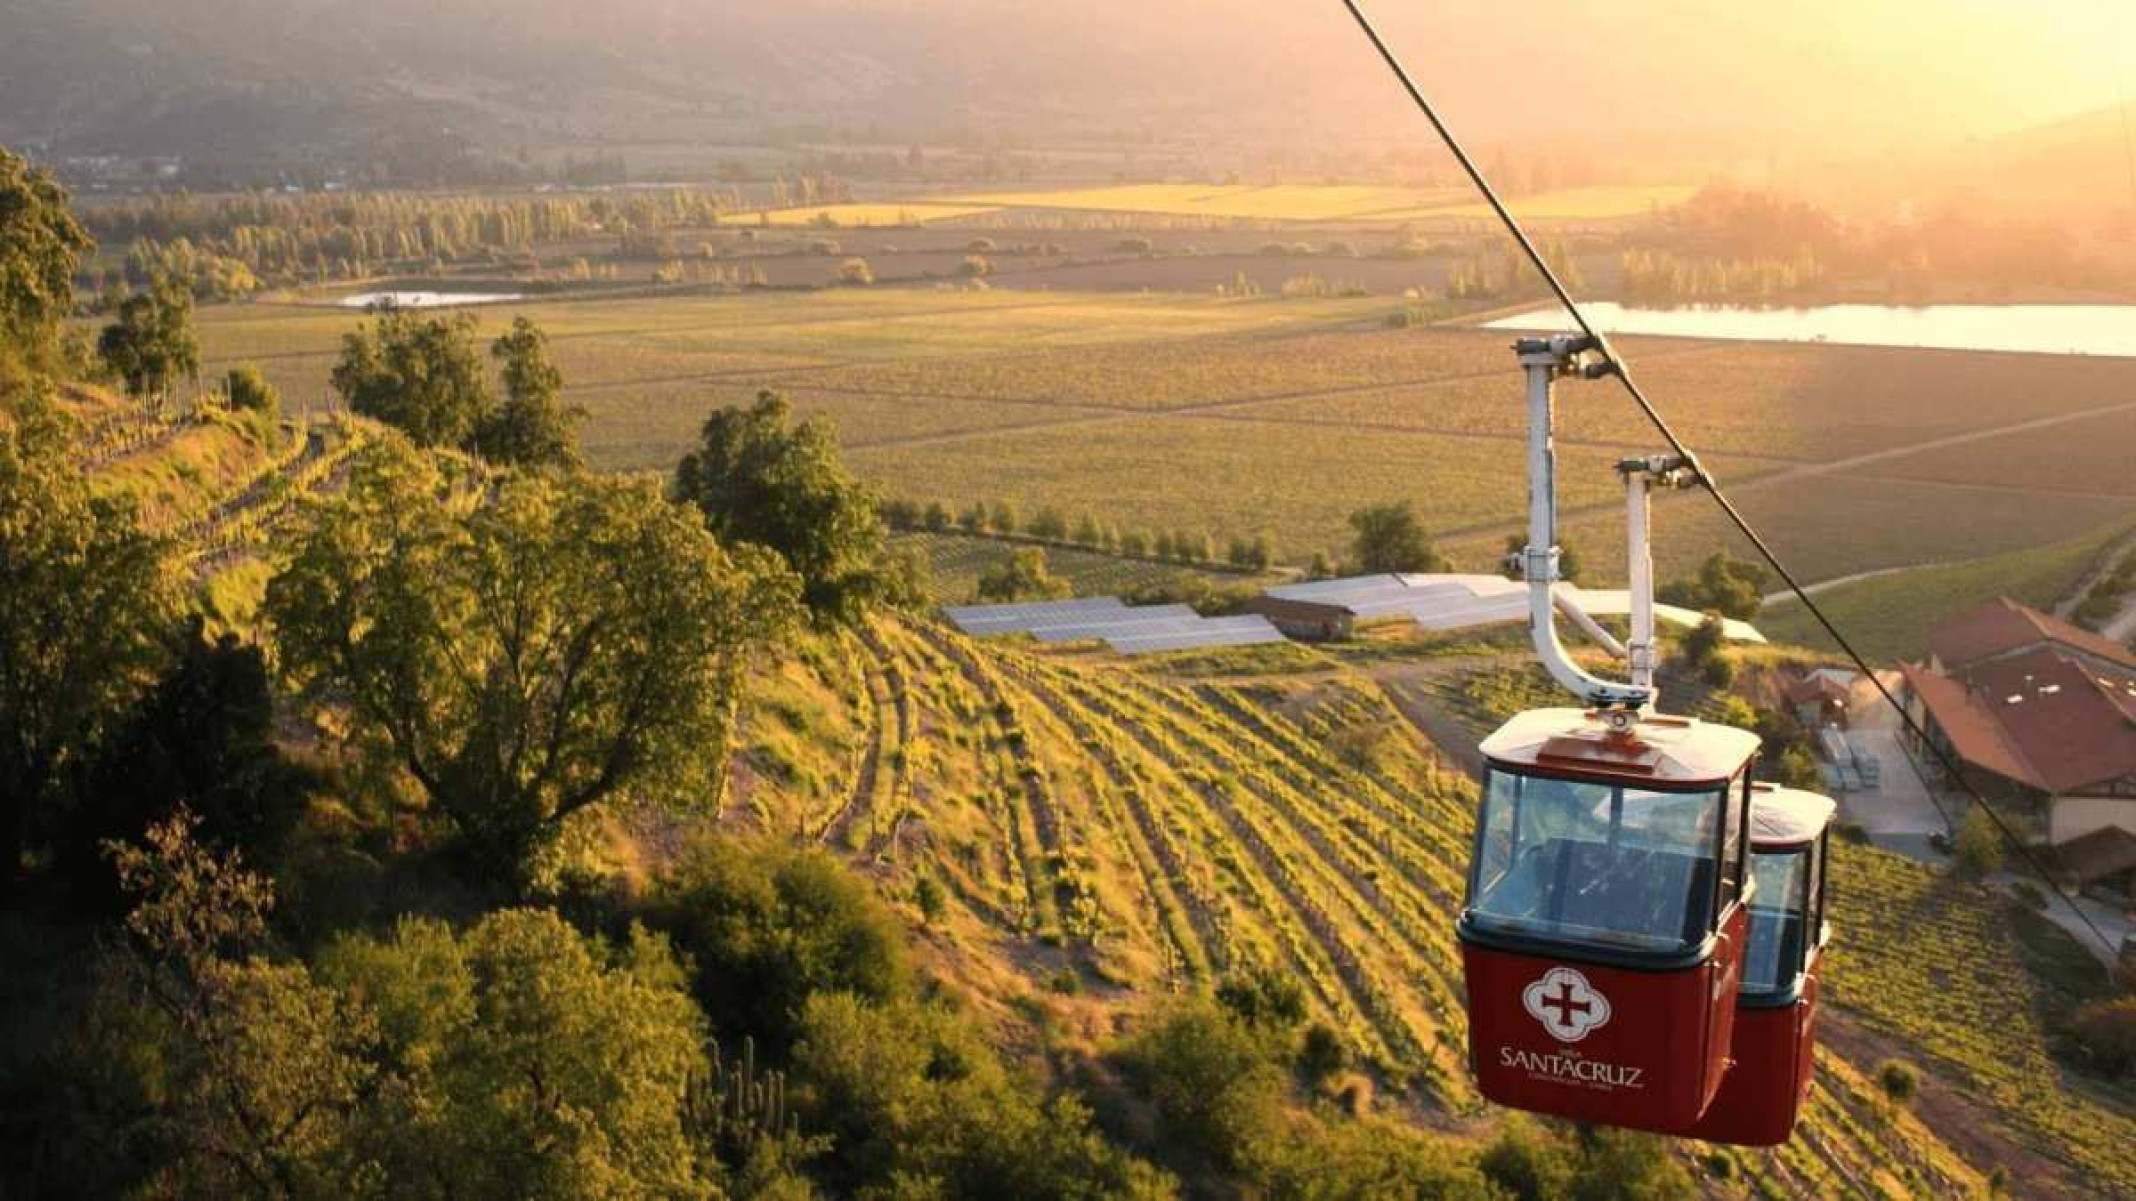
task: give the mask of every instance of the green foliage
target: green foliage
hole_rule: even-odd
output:
[[[48,170],[31,165],[27,159],[0,146],[0,379],[5,379],[11,361],[36,370],[50,370],[54,363],[58,332],[73,304],[73,281],[79,262],[94,245],[71,211],[68,193]]]
[[[390,742],[396,760],[489,863],[521,875],[570,815],[614,796],[672,805],[718,801],[744,656],[788,621],[797,590],[793,577],[767,553],[745,545],[723,550],[696,517],[642,482],[584,477],[510,477],[473,513],[447,494],[437,467],[396,439],[382,439],[356,455],[344,495],[320,507],[294,543],[288,564],[268,585],[264,613],[275,634],[281,666],[295,683],[348,703],[360,731]]]
[[[2126,1076],[2136,1071],[2136,997],[2123,996],[2095,1002],[2078,1011],[2072,1023],[2072,1032],[2078,1044],[2098,1070],[2110,1076]]]
[[[389,309],[378,316],[374,326],[365,326],[343,336],[340,357],[332,371],[331,382],[355,413],[375,418],[404,432],[417,446],[468,448],[495,404],[475,340],[476,319],[470,313],[424,316],[409,310]]]
[[[364,1159],[379,1166],[401,1196],[570,1198],[597,1195],[713,1196],[684,1122],[686,1089],[703,1070],[704,1023],[681,985],[682,971],[664,940],[636,930],[621,949],[581,936],[551,911],[520,909],[492,912],[461,933],[434,919],[404,918],[387,939],[360,936],[337,943],[322,955],[317,975],[334,992],[365,1007],[378,1026],[377,1062],[385,1082],[353,1137]]]
[[[1500,1125],[1496,1136],[1483,1153],[1479,1165],[1484,1175],[1516,1201],[1552,1201],[1569,1195],[1578,1166],[1571,1148],[1543,1131],[1533,1120],[1521,1115],[1510,1115]]]
[[[1354,533],[1353,547],[1354,571],[1367,574],[1398,572],[1434,572],[1448,570],[1449,562],[1435,550],[1408,502],[1396,502],[1360,509],[1349,516],[1349,524]]]
[[[225,388],[231,407],[241,411],[263,413],[271,420],[278,420],[283,412],[280,391],[269,381],[256,364],[242,363],[228,370],[225,379]]]
[[[2003,837],[1991,818],[1976,804],[1960,822],[1953,849],[1955,869],[1963,876],[1977,880],[1992,874],[2001,868],[2005,853]]]
[[[910,999],[879,1007],[847,994],[827,993],[809,999],[794,1056],[795,1101],[806,1129],[828,1133],[833,1148],[822,1171],[835,1192],[888,1197],[1084,1199],[1172,1197],[1172,1184],[1163,1175],[1112,1147],[1093,1129],[1088,1109],[1070,1096],[1042,1102],[1036,1091],[1012,1076],[974,1033],[968,1015]]]
[[[97,342],[98,355],[106,368],[121,379],[128,394],[135,397],[164,396],[179,378],[198,378],[200,351],[193,327],[193,299],[190,290],[180,281],[159,278],[149,291],[130,296],[120,304],[115,321],[102,329]]]
[[[198,818],[197,837],[212,845],[272,861],[300,815],[311,782],[309,774],[284,760],[274,742],[274,702],[263,652],[227,633],[211,640],[196,615],[176,637],[166,672],[113,729],[87,770],[88,781],[65,821],[54,859],[86,901],[116,901],[115,883],[104,862],[105,841],[134,841],[182,807]]]
[[[1218,987],[1215,995],[1219,1004],[1239,1020],[1252,1028],[1278,1034],[1286,1033],[1300,1024],[1306,1015],[1304,990],[1292,974],[1260,966],[1226,978]]]
[[[1695,579],[1668,582],[1658,590],[1657,598],[1660,602],[1747,621],[1757,616],[1767,578],[1763,569],[1731,557],[1724,552],[1715,552],[1702,563]]]
[[[1573,1201],[1673,1201],[1697,1195],[1697,1187],[1685,1166],[1672,1155],[1669,1140],[1652,1134],[1607,1127],[1587,1127],[1580,1130],[1580,1154],[1569,1196]]]
[[[698,449],[685,456],[674,473],[675,496],[700,510],[713,534],[724,543],[752,543],[781,556],[802,581],[802,600],[819,624],[842,624],[857,620],[888,588],[882,569],[883,526],[872,491],[848,472],[839,456],[831,427],[814,418],[789,426],[790,406],[778,392],[762,391],[751,407],[728,406],[714,413],[704,424]]]
[[[983,572],[976,585],[976,596],[979,601],[997,603],[1064,598],[1072,593],[1069,583],[1050,574],[1044,550],[1033,547],[1017,548],[1009,560]]]
[[[483,413],[472,432],[472,446],[491,462],[518,466],[575,469],[582,464],[574,427],[586,414],[581,407],[562,403],[563,376],[549,356],[547,338],[531,320],[519,316],[508,331],[492,343],[490,355],[500,363],[506,398],[493,411]]]
[[[1906,1106],[1912,1103],[1919,1090],[1919,1072],[1913,1065],[1897,1059],[1887,1059],[1878,1065],[1876,1076],[1878,1084],[1887,1099],[1900,1106]]]
[[[1307,1027],[1301,1039],[1297,1059],[1298,1069],[1308,1085],[1318,1085],[1343,1069],[1348,1063],[1348,1053],[1339,1034],[1326,1023],[1316,1021]]]
[[[9,419],[0,414],[0,891],[12,884],[34,834],[49,831],[62,815],[70,788],[100,740],[152,680],[166,653],[162,638],[176,605],[165,571],[166,545],[143,531],[130,500],[94,494],[68,450],[68,424],[49,404],[32,393]]]
[[[781,1056],[796,1038],[803,1010],[812,995],[834,992],[850,994],[871,1002],[888,1002],[908,989],[909,971],[896,921],[867,883],[819,851],[798,849],[775,841],[748,843],[720,838],[695,841],[657,887],[641,913],[644,920],[671,938],[692,963],[693,990],[718,1031],[730,1039],[747,1036]]]
[[[921,876],[914,889],[914,899],[920,910],[924,922],[931,926],[940,921],[946,912],[948,895],[940,884],[932,875]]]
[[[1282,1124],[1283,1074],[1269,1056],[1261,1036],[1227,1010],[1206,1003],[1186,1002],[1159,1017],[1121,1049],[1117,1056],[1132,1084],[1154,1107],[1159,1123],[1154,1142],[1181,1164],[1207,1164],[1221,1171],[1252,1171],[1257,1157],[1276,1141]]]

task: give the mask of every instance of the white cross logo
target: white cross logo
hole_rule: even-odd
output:
[[[1610,1020],[1611,1008],[1606,998],[1578,970],[1560,966],[1551,969],[1524,990],[1523,999],[1527,1012],[1542,1024],[1551,1036],[1565,1043],[1578,1042]]]

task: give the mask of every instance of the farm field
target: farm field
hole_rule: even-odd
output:
[[[1352,221],[1397,222],[1441,218],[1488,217],[1488,213],[1468,189],[1455,187],[1426,189],[1386,186],[1287,184],[1270,185],[1134,184],[1095,188],[974,194],[948,198],[953,202],[1004,207],[1164,214],[1181,216],[1286,221]],[[1513,200],[1512,206],[1520,215],[1545,220],[1607,220],[1646,215],[1655,209],[1683,203],[1696,189],[1691,186],[1589,187],[1546,192]]]
[[[936,203],[914,201],[897,203],[843,203],[737,213],[722,217],[722,225],[818,226],[823,227],[905,227],[980,215],[996,211],[996,205]]]
[[[2003,594],[2045,611],[2073,590],[2100,556],[2130,531],[2125,519],[2074,539],[1956,563],[1931,565],[1836,586],[1814,596],[1819,605],[1873,663],[1926,654],[1928,632],[1937,616],[1959,612]],[[1827,640],[1805,608],[1790,600],[1768,604],[1758,617],[1759,628],[1774,640],[1824,648]]]
[[[736,822],[802,833],[859,856],[897,897],[927,877],[955,900],[925,937],[931,963],[1003,1013],[1036,1006],[1067,1039],[1103,1039],[1119,1007],[1219,978],[1243,963],[1274,965],[1299,980],[1314,1018],[1328,1023],[1379,1080],[1384,1104],[1434,1120],[1486,1117],[1459,1065],[1463,1026],[1452,924],[1474,790],[1411,734],[1371,675],[1307,648],[1222,656],[1209,680],[1195,656],[1166,657],[1135,668],[1103,656],[972,641],[929,623],[878,622],[860,637],[833,639],[779,669],[750,704]],[[1837,1046],[1902,1045],[1967,1022],[1967,1035],[1917,1059],[1944,1093],[1969,1093],[1967,1154],[1879,1096],[1869,1076],[1880,1052],[1825,1052],[1800,1135],[1773,1152],[1710,1148],[1764,1196],[1957,1197],[1983,1188],[1982,1138],[2067,1166],[2026,1186],[2053,1196],[2136,1186],[2136,1131],[2125,1108],[2072,1081],[2047,1053],[2055,1015],[2089,995],[2082,953],[2051,927],[2020,927],[1987,892],[1946,886],[1924,868],[1871,848],[1844,849],[1833,917],[1841,938],[1830,973]]]
[[[882,288],[527,302],[477,311],[486,335],[523,312],[549,331],[571,397],[591,414],[582,436],[597,467],[665,470],[688,447],[708,410],[774,386],[837,424],[855,462],[893,495],[964,503],[1000,499],[1090,512],[1117,525],[1206,531],[1220,540],[1271,532],[1287,562],[1346,544],[1346,514],[1366,504],[1409,498],[1461,564],[1488,563],[1520,517],[1520,385],[1502,334],[1445,327],[1388,329],[1389,301]],[[2108,359],[1640,340],[1624,347],[1654,397],[1810,582],[1888,566],[1979,558],[2072,540],[2127,513],[2130,487],[2116,467],[2136,446],[2127,415],[2130,364]],[[1566,530],[1602,579],[1621,570],[1613,459],[1655,448],[1658,439],[1611,385],[1568,385],[1560,402],[1567,504]],[[321,401],[339,338],[361,315],[326,309],[253,305],[203,309],[201,331],[207,369],[255,358],[300,408]],[[1663,499],[1658,544],[1665,576],[1730,543],[1701,496]]]

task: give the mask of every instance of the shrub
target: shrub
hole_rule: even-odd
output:
[[[230,369],[226,376],[225,384],[231,408],[264,413],[271,418],[278,418],[282,411],[280,393],[255,364],[244,363]]]
[[[839,268],[839,282],[849,285],[863,286],[876,282],[872,268],[865,258],[853,257],[845,260]]]
[[[2087,1005],[2077,1013],[2072,1024],[2072,1033],[2095,1066],[2105,1074],[2119,1076],[2136,1072],[2136,997],[2124,996]]]
[[[1532,1120],[1515,1115],[1502,1123],[1497,1138],[1486,1148],[1478,1164],[1486,1177],[1517,1201],[1546,1201],[1567,1196],[1575,1169],[1571,1149],[1544,1133]]]
[[[1893,1103],[1900,1106],[1910,1106],[1918,1094],[1919,1086],[1919,1072],[1913,1065],[1897,1059],[1887,1059],[1877,1067],[1877,1082],[1886,1097]]]
[[[869,1000],[888,1000],[906,991],[909,973],[896,921],[870,886],[827,855],[774,842],[751,843],[728,838],[707,838],[688,847],[641,914],[650,926],[669,935],[694,966],[694,992],[723,1038],[755,1037],[774,1052],[787,1046],[798,1032],[796,1022],[811,995],[842,991]]]
[[[1961,875],[1976,880],[1992,874],[2002,866],[2004,851],[2001,834],[1989,816],[1976,804],[1960,824],[1954,847],[1954,866]]]

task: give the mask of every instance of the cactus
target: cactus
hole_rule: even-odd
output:
[[[739,1061],[727,1063],[717,1038],[706,1039],[706,1070],[693,1075],[686,1088],[685,1111],[692,1125],[718,1143],[753,1141],[756,1137],[777,1138],[798,1136],[798,1120],[789,1112],[785,1074],[775,1070],[758,1071],[753,1037],[745,1037]]]

